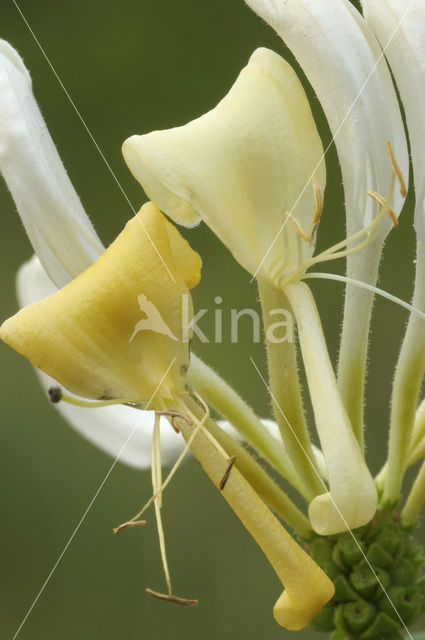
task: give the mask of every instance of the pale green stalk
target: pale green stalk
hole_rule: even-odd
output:
[[[190,365],[187,376],[188,384],[200,394],[208,404],[233,425],[247,442],[284,477],[299,491],[307,501],[311,499],[311,493],[302,479],[298,475],[291,461],[290,457],[283,447],[276,447],[276,441],[253,411],[234,389],[211,368],[192,353]]]
[[[425,456],[425,398],[421,403],[416,411],[409,452],[407,463],[407,468],[414,464],[423,457]],[[388,472],[388,463],[387,461],[375,478],[375,483],[379,491],[383,491],[385,485]]]
[[[425,461],[424,461],[416,478],[401,514],[401,521],[406,526],[414,525],[418,519],[425,502]]]
[[[292,338],[293,332],[292,311],[286,295],[263,280],[259,279],[258,284],[262,309],[268,360],[269,382],[274,416],[279,428],[284,445],[298,474],[303,480],[309,491],[309,501],[324,490],[316,465],[304,412],[299,379],[295,339],[276,342],[269,333],[273,324],[277,322],[277,318],[273,311],[284,309],[290,313]]]
[[[219,426],[215,421],[209,417],[204,420],[204,426],[224,449],[229,457],[236,455],[235,465],[266,504],[292,528],[296,534],[303,538],[309,538],[312,532],[310,524],[306,517],[294,504],[286,494],[270,477],[266,472],[253,458],[245,448]],[[185,403],[191,412],[201,421],[204,417],[204,411],[192,398],[186,397]]]
[[[296,318],[301,349],[315,417],[317,429],[328,468],[330,492],[316,497],[309,506],[309,517],[315,531],[324,535],[336,533],[365,524],[373,517],[377,503],[376,489],[353,431],[338,389],[335,376],[328,353],[319,315],[311,291],[304,282],[284,286],[284,291],[288,298]]]
[[[411,442],[408,465],[412,464],[425,454],[425,398],[419,406],[416,412]]]
[[[388,469],[384,491],[384,504],[389,506],[399,501],[404,473],[407,465],[416,411],[421,385],[425,370],[425,320],[411,313],[397,364],[392,392],[388,463]],[[414,295],[412,305],[425,312],[425,245],[417,238],[417,249],[416,272]]]
[[[361,448],[364,449],[364,402],[365,384],[367,372],[367,357],[370,326],[374,297],[374,293],[360,288],[352,284],[347,284],[346,291],[338,367],[338,387],[354,432]],[[358,254],[349,255],[347,259],[347,276],[374,286],[377,279],[382,249],[382,240],[378,237]],[[353,232],[348,228],[348,236]]]

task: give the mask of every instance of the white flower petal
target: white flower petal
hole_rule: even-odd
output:
[[[311,233],[316,204],[312,176],[316,177],[322,192],[325,180],[325,166],[321,161],[323,150],[305,93],[293,69],[278,55],[268,49],[257,49],[225,98],[211,111],[182,127],[132,137],[124,142],[123,153],[127,164],[150,198],[166,213],[178,222],[190,226],[203,219],[248,271],[275,283],[283,273],[293,270],[298,264],[300,248],[304,258],[312,256],[314,242],[301,241],[293,223],[285,224],[285,211],[291,211],[307,235]]]
[[[356,226],[364,226],[371,220],[374,205],[366,196],[368,189],[374,189],[385,197],[388,193],[391,173],[386,152],[386,142],[390,141],[404,177],[408,183],[408,155],[402,120],[395,92],[387,65],[374,35],[362,17],[348,0],[328,0],[321,2],[314,0],[245,0],[248,5],[274,28],[294,54],[318,96],[334,136],[342,170],[349,227],[354,231]],[[400,212],[403,202],[399,193],[394,198],[396,213]],[[357,224],[350,224],[350,218],[355,219]],[[389,221],[385,230],[390,229]]]
[[[119,456],[120,461],[134,467],[143,468],[150,467],[151,453],[151,444],[154,421],[154,411],[140,411],[124,406],[114,406],[91,409],[76,406],[62,402],[53,405],[71,426],[88,440],[113,457]],[[37,257],[33,256],[31,260],[22,265],[17,274],[17,292],[20,306],[25,306],[39,300],[56,291],[56,287],[46,274]],[[175,461],[185,444],[183,438],[174,432],[165,416],[161,421],[161,448],[163,465],[170,465]],[[56,381],[36,369],[42,385],[46,391],[53,386],[58,386]]]
[[[425,111],[423,106],[425,102],[425,3],[408,0],[362,0],[366,20],[372,27],[384,51],[395,78],[405,111],[410,142],[416,195],[415,228],[422,241],[425,242],[425,156],[423,148],[423,142],[425,138]]]
[[[46,271],[57,286],[62,286],[90,265],[104,250],[92,226],[70,181],[54,145],[33,95],[30,76],[17,52],[6,41],[0,40],[0,170],[9,188],[32,244]]]

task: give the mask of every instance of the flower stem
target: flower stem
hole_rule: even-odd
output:
[[[364,434],[363,415],[365,382],[367,370],[367,362],[368,340],[374,297],[374,293],[360,288],[352,284],[347,284],[344,311],[338,368],[338,387],[356,437],[362,450],[364,446]],[[347,273],[348,277],[373,285],[376,283],[382,249],[382,240],[378,237],[360,253],[347,256]]]
[[[425,398],[419,406],[415,414],[415,418],[409,454],[408,466],[413,464],[421,457],[425,454]]]
[[[384,505],[391,506],[399,500],[404,473],[407,465],[412,433],[421,385],[425,369],[425,320],[411,313],[398,360],[394,379],[391,406],[391,413],[388,460],[388,471],[384,491]],[[417,245],[416,275],[413,305],[425,312],[425,246],[418,238]]]
[[[232,387],[205,363],[192,353],[187,379],[190,386],[199,392],[206,401],[234,426],[248,443],[302,494],[307,501],[312,498],[311,492],[304,481],[295,470],[290,457],[283,447],[276,447],[276,441],[267,430],[253,411]]]
[[[341,532],[347,528],[359,527],[369,522],[375,513],[377,499],[375,486],[353,431],[340,395],[324,337],[319,315],[311,291],[305,283],[300,282],[285,286],[284,290],[291,304],[297,322],[300,344],[316,422],[317,429],[328,468],[330,492],[316,497],[309,507],[309,515],[312,525],[316,532],[325,535]]]
[[[415,480],[407,499],[406,503],[401,513],[401,521],[406,526],[410,526],[415,524],[419,518],[420,512],[424,505],[425,501],[425,461],[424,461]]]
[[[259,495],[273,511],[277,514],[302,538],[306,539],[310,538],[312,532],[310,524],[306,517],[294,504],[286,494],[270,477],[266,472],[253,458],[246,449],[229,434],[222,430],[216,422],[210,418],[206,418],[204,423],[205,427],[225,450],[229,457],[236,455],[236,466]],[[203,410],[192,398],[188,397],[184,400],[188,408],[197,419],[201,419]]]
[[[299,378],[295,340],[293,338],[293,321],[289,302],[285,294],[271,286],[265,281],[259,279],[258,284],[263,316],[268,361],[270,390],[272,399],[273,412],[281,434],[285,447],[298,474],[303,480],[309,491],[308,500],[312,499],[323,491],[323,485],[316,467],[313,463],[315,459],[312,449],[303,407]],[[289,311],[291,326],[287,328],[286,338],[292,338],[279,342],[271,332],[271,328],[276,321],[274,314],[279,310]]]

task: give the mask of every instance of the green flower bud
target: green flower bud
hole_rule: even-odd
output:
[[[378,581],[375,573],[371,570],[370,566],[365,563],[355,569],[349,576],[349,581],[358,594],[363,598],[368,599],[374,594],[378,585]]]
[[[374,566],[378,566],[384,568],[390,566],[393,562],[392,556],[379,545],[377,543],[373,542],[370,546],[366,554],[366,556],[370,563]]]
[[[332,558],[333,561],[340,569],[341,570],[345,571],[347,567],[346,566],[341,555],[340,548],[337,543],[334,547],[333,549]]]
[[[390,638],[394,634],[399,634],[400,625],[384,612],[379,612],[372,624],[362,635],[362,640],[380,640],[384,638]]]
[[[417,578],[418,572],[416,567],[414,563],[406,558],[402,558],[395,566],[390,572],[391,582],[396,585],[408,586],[414,584]]]
[[[343,605],[343,616],[345,624],[350,633],[357,635],[367,630],[373,622],[377,613],[376,608],[373,604],[360,600],[348,603]]]
[[[347,567],[351,567],[358,563],[362,559],[363,555],[364,544],[362,541],[355,539],[349,534],[345,534],[341,536],[336,545],[339,551],[339,555],[342,561]]]
[[[339,574],[333,581],[335,589],[335,593],[332,601],[339,602],[347,602],[359,599],[358,594],[353,589],[350,585],[347,579],[343,574]]]
[[[388,590],[388,596],[382,595],[378,602],[378,607],[381,611],[386,613],[396,621],[398,622],[398,617],[395,608],[405,624],[412,624],[417,618],[421,612],[424,600],[424,597],[417,586],[391,586]],[[392,606],[391,602],[393,603],[394,607]]]
[[[341,574],[341,570],[332,560],[327,562],[326,561],[324,562],[320,565],[324,572],[334,581],[335,578]]]
[[[410,544],[406,552],[405,556],[410,560],[417,566],[420,568],[425,564],[425,559],[424,552],[423,548],[419,545],[414,544]]]
[[[322,563],[326,562],[331,561],[332,557],[333,543],[329,541],[324,538],[316,538],[311,545],[310,549],[310,553],[313,559],[323,568]]]
[[[379,530],[372,540],[394,557],[403,545],[404,531],[397,527],[393,525],[388,525],[386,528]]]

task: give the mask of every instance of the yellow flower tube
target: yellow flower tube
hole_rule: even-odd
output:
[[[182,300],[187,302],[189,321],[192,311],[189,291],[200,279],[201,260],[153,203],[147,203],[127,225],[120,235],[94,264],[63,288],[43,300],[25,307],[0,327],[0,338],[26,357],[34,365],[52,377],[74,394],[91,399],[121,399],[143,405],[152,397],[168,368],[168,374],[162,382],[158,398],[170,400],[183,391],[189,360],[189,344],[182,340]]]
[[[272,612],[278,624],[290,630],[299,630],[305,627],[334,595],[334,584],[313,560],[295,541],[259,497],[237,468],[233,467],[222,492],[223,496],[262,550],[286,589],[278,599]],[[228,458],[225,451],[201,430],[191,443],[191,450],[198,459],[213,483],[218,487],[228,465]],[[193,435],[196,426],[181,419],[179,426],[186,441]],[[182,409],[187,410],[184,404]]]

